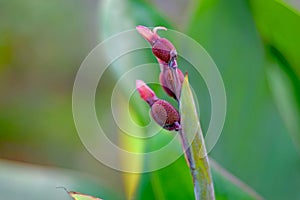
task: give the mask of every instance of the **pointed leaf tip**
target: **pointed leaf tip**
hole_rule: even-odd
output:
[[[185,72],[184,79],[184,81],[189,82],[188,73],[189,72]]]
[[[102,199],[88,195],[77,192],[72,191],[68,191],[65,187],[61,186],[59,186],[55,188],[59,188],[65,190],[67,194],[75,200],[104,200]]]
[[[75,200],[104,200],[102,199],[88,195],[77,192],[73,192],[71,191],[67,193]]]

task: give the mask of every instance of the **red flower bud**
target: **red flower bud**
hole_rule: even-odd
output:
[[[155,94],[153,90],[147,86],[144,82],[140,80],[136,80],[136,87],[142,99],[147,102],[150,106],[152,106],[154,102],[158,100],[158,99]]]
[[[153,119],[161,126],[165,129],[170,130],[170,131],[174,130],[178,131],[181,128],[180,123],[180,116],[178,112],[169,102],[162,100],[158,99],[151,107],[151,114]]]
[[[153,45],[152,50],[153,54],[158,58],[168,64],[172,61],[177,57],[177,53],[175,48],[170,41],[164,38],[159,38],[155,44]]]
[[[182,72],[179,68],[171,68],[163,62],[162,63],[159,59],[158,62],[160,63],[161,71],[159,78],[161,84],[165,92],[170,96],[178,100],[181,92],[181,87],[184,80],[184,76]]]
[[[152,31],[146,27],[142,26],[137,26],[136,28],[139,33],[152,45],[152,51],[155,56],[159,59],[173,67],[174,63],[173,63],[177,56],[177,53],[175,48],[172,43],[168,40],[164,38],[162,38],[157,34],[157,30],[168,30],[164,27],[155,27]]]
[[[162,127],[165,129],[170,130],[179,130],[181,126],[180,125],[180,116],[178,112],[169,102],[162,100],[158,99],[155,94],[143,81],[139,80],[136,81],[136,86],[141,98],[149,104],[151,108],[151,115],[154,120]]]

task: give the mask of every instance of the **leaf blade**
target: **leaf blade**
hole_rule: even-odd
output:
[[[300,48],[300,42],[299,38],[300,32],[300,13],[295,10],[291,9],[282,2],[277,0],[267,0],[263,1],[255,0],[250,1],[256,24],[266,43],[271,45],[275,47],[281,52],[291,65],[293,69],[297,74],[300,78],[300,60],[299,56]],[[265,11],[268,10],[268,12]]]
[[[95,197],[85,194],[84,194],[77,192],[72,191],[68,191],[68,194],[75,200],[104,200],[96,197]]]
[[[299,196],[299,192],[294,186],[299,184],[299,178],[294,175],[299,173],[299,164],[295,165],[295,162],[299,163],[299,156],[286,133],[288,132],[277,109],[266,79],[265,72],[265,66],[266,62],[264,45],[257,31],[250,8],[246,1],[231,0],[226,2],[218,0],[209,1],[203,0],[198,8],[197,13],[191,21],[189,33],[196,40],[205,47],[216,63],[221,73],[226,87],[227,107],[226,122],[220,139],[210,155],[224,166],[229,169],[260,193],[267,198],[273,199],[292,198]],[[276,182],[272,181],[274,174],[278,174]],[[201,113],[201,117],[209,118],[209,115]],[[289,182],[289,186],[283,184]]]
[[[179,105],[179,110],[181,118],[181,124],[182,128],[180,133],[182,140],[183,148],[185,148],[185,153],[186,159],[189,165],[193,178],[194,186],[194,190],[196,199],[215,199],[214,194],[213,182],[212,180],[207,153],[206,152],[204,140],[197,113],[193,95],[191,90],[189,86],[188,76],[186,74],[184,81],[182,85],[181,93]]]

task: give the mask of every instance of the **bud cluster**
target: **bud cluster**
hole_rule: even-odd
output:
[[[182,83],[184,79],[184,76],[180,69],[178,69],[177,62],[177,52],[174,46],[170,41],[165,38],[161,38],[157,33],[158,30],[168,30],[164,27],[155,27],[153,31],[146,27],[142,26],[137,26],[136,28],[139,33],[149,42],[152,47],[152,51],[156,58],[160,66],[161,71],[159,77],[160,83],[165,92],[170,96],[179,101]],[[180,116],[177,110],[168,102],[164,100],[159,99],[151,89],[141,80],[136,80],[136,86],[138,91],[142,99],[148,103],[151,108],[151,116],[159,125],[168,130],[175,130],[177,131],[181,128],[180,123]]]

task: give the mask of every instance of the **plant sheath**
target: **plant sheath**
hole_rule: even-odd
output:
[[[194,100],[189,84],[187,74],[183,82],[179,105],[179,110],[181,117],[181,128],[179,132],[181,139],[183,149],[185,153],[185,157],[190,169],[192,175],[194,186],[194,191],[196,200],[215,200],[213,182],[210,170],[208,156],[206,151],[205,144],[197,113],[195,104]]]

